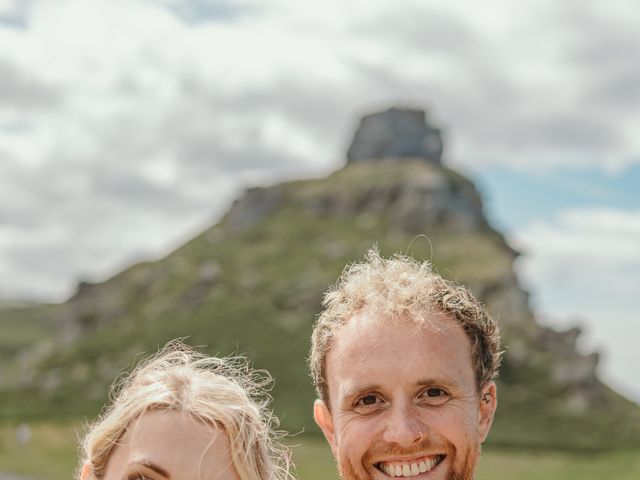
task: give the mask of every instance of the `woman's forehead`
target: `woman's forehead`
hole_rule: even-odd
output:
[[[198,480],[211,477],[214,473],[225,472],[230,475],[235,474],[227,434],[219,427],[202,423],[188,413],[174,410],[148,410],[135,419],[117,446],[109,463],[108,472],[112,469],[125,473],[127,469],[146,468],[150,465],[157,470],[166,472],[170,478],[177,478],[187,480]],[[223,475],[219,478],[233,479],[237,477]]]

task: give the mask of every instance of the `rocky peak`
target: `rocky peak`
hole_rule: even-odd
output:
[[[441,165],[443,147],[441,131],[427,122],[425,110],[418,109],[393,107],[385,111],[371,114],[362,118],[351,145],[348,150],[347,155],[348,163],[366,160],[372,160],[390,158],[419,158],[429,163]]]

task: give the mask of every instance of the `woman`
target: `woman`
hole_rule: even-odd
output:
[[[275,441],[272,426],[275,420],[267,409],[263,386],[270,382],[257,377],[242,359],[223,359],[207,357],[178,342],[172,342],[156,355],[144,361],[114,389],[113,402],[90,428],[82,444],[83,457],[78,478],[82,480],[210,480],[290,480],[288,455],[285,449]]]

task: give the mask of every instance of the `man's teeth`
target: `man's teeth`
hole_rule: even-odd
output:
[[[412,477],[428,471],[435,467],[440,461],[442,457],[440,456],[436,456],[419,462],[409,463],[402,463],[396,462],[390,463],[382,462],[378,464],[380,469],[388,475],[392,477]]]

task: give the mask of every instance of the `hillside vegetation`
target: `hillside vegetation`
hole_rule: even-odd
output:
[[[168,340],[179,337],[213,355],[246,354],[257,368],[267,369],[275,377],[274,405],[285,429],[318,433],[310,417],[314,394],[306,364],[311,329],[325,289],[336,280],[346,263],[359,259],[375,243],[386,256],[398,251],[432,261],[435,269],[444,276],[469,286],[498,319],[502,327],[507,353],[499,384],[499,409],[490,443],[513,447],[597,450],[640,444],[640,408],[609,389],[595,377],[596,355],[581,356],[574,348],[578,330],[560,333],[538,326],[512,269],[517,254],[507,246],[502,236],[489,226],[482,212],[482,202],[472,183],[455,172],[419,161],[353,163],[326,178],[290,182],[247,191],[222,220],[163,259],[134,265],[104,283],[79,285],[77,294],[63,305],[20,310],[19,315],[38,325],[55,325],[55,334],[9,363],[3,362],[0,390],[3,417],[8,420],[94,416],[105,401],[109,383],[121,372],[128,369],[141,352],[153,352]],[[3,331],[6,324],[16,317],[7,310],[0,315]]]

